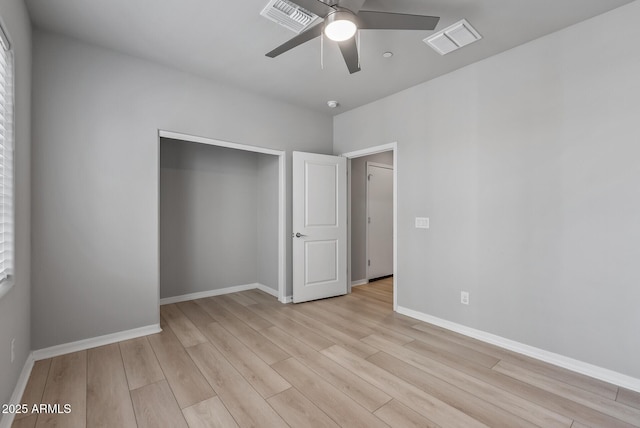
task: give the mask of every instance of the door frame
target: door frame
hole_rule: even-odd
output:
[[[347,284],[348,292],[351,293],[351,211],[351,159],[379,153],[389,151],[393,151],[393,273],[394,277],[393,298],[393,310],[397,312],[397,291],[399,286],[397,266],[397,226],[398,218],[397,214],[398,188],[397,172],[398,152],[397,142],[393,142],[386,144],[380,145],[340,154],[342,156],[347,158],[347,171],[348,175],[347,179],[348,211],[347,243],[348,259],[347,263],[348,269],[348,280]]]
[[[167,138],[233,149],[250,152],[278,156],[278,216],[278,286],[277,297],[280,302],[284,303],[288,303],[286,296],[286,180],[286,152],[284,151],[237,143],[164,130],[158,130],[158,157],[157,173],[158,185],[158,203],[160,199],[160,144],[161,138]],[[158,204],[158,244],[160,238],[159,220],[160,208]],[[158,270],[160,263],[160,246],[158,245],[158,250],[157,254],[158,262]],[[158,300],[160,297],[160,288],[158,285]]]
[[[394,170],[393,165],[384,164],[376,162],[367,161],[365,167],[367,175],[367,179],[365,182],[366,192],[365,190],[366,215],[367,219],[366,223],[365,236],[365,260],[369,261],[370,257],[369,251],[370,231],[368,219],[370,216],[369,204],[369,200],[370,182],[368,176],[369,166]],[[365,268],[366,275],[366,279],[368,282],[371,278],[369,271],[370,266],[367,262],[367,266]],[[395,184],[395,178],[393,175],[392,178]],[[393,190],[395,196],[395,187]]]

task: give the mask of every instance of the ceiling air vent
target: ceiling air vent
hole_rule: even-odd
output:
[[[318,16],[287,0],[271,0],[265,7],[260,14],[265,17],[297,33],[299,33],[307,28],[317,20]]]
[[[483,37],[464,19],[424,39],[424,41],[437,52],[442,55],[444,55],[460,48],[476,41]]]

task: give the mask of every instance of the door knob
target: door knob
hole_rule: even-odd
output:
[[[298,232],[294,235],[296,238],[305,237],[308,235],[304,235]]]

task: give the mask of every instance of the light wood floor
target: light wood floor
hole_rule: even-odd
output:
[[[558,368],[391,312],[392,278],[354,288],[352,295],[297,305],[281,305],[272,297],[257,290],[163,306],[161,310],[162,333],[36,362],[23,398],[24,403],[71,404],[70,414],[21,415],[15,420],[14,427],[183,427],[384,427],[466,427],[619,427],[640,426],[640,394]]]

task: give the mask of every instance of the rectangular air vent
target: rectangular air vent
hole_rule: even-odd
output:
[[[424,41],[437,52],[442,55],[446,54],[481,39],[483,37],[464,19],[424,39]]]
[[[318,18],[318,16],[302,8],[294,3],[287,0],[270,0],[260,14],[265,17],[297,33],[299,33],[311,26]]]

